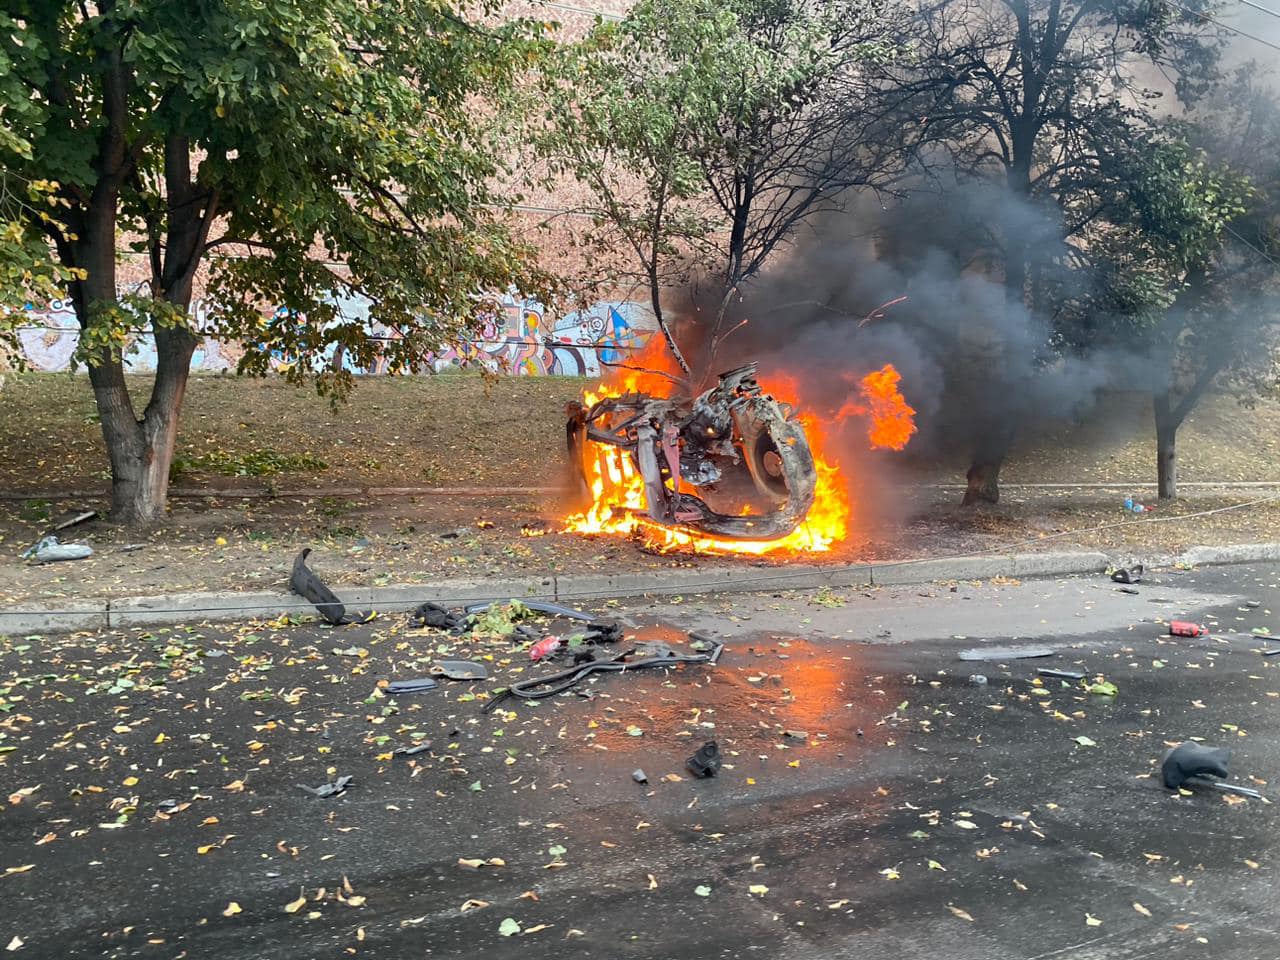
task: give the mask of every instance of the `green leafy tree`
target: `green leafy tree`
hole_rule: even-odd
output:
[[[633,280],[648,290],[652,307],[682,369],[690,368],[664,311],[663,294],[694,279],[710,277],[724,298],[713,328],[702,337],[712,350],[729,296],[755,274],[805,219],[831,208],[853,186],[879,185],[902,160],[892,147],[900,128],[886,124],[888,98],[872,109],[873,78],[863,68],[892,54],[882,0],[641,0],[618,23],[600,23],[584,40],[567,48],[557,68],[547,73],[548,124],[540,143],[554,175],[570,175],[588,188],[587,210],[597,226],[585,241],[596,249],[625,251],[610,280]]]
[[[1065,272],[1088,270],[1089,252],[1082,239],[1116,186],[1109,178],[1108,158],[1152,125],[1161,101],[1169,91],[1185,104],[1204,94],[1215,77],[1220,38],[1196,15],[1204,0],[942,0],[919,5],[909,24],[912,55],[896,70],[895,85],[906,97],[906,116],[923,128],[922,136],[946,175],[1002,184],[1011,199],[991,226],[1011,313],[1044,320]],[[964,504],[999,501],[999,469],[1016,436],[1017,418],[1009,412],[1008,395],[1018,392],[1016,364],[1007,363],[997,342],[987,377],[990,388],[979,413],[991,426],[981,431],[973,452]]]
[[[1276,329],[1280,322],[1280,179],[1280,112],[1273,94],[1250,67],[1244,67],[1187,122],[1169,125],[1178,139],[1165,138],[1138,144],[1122,162],[1125,188],[1107,214],[1114,228],[1099,238],[1098,248],[1108,255],[1105,285],[1112,315],[1123,319],[1111,332],[1141,346],[1150,358],[1157,455],[1158,494],[1165,499],[1177,497],[1176,432],[1213,384],[1232,389],[1245,402],[1275,382]]]
[[[246,344],[243,372],[265,373],[272,351],[286,358],[289,378],[302,381],[317,370],[320,390],[341,392],[351,386],[348,374],[323,368],[322,358],[338,344],[357,365],[388,356],[392,369],[413,370],[439,343],[472,327],[487,297],[516,285],[533,294],[544,289],[529,249],[513,241],[494,209],[505,141],[497,112],[480,107],[485,95],[507,90],[541,51],[540,25],[465,16],[451,3],[404,0],[111,0],[5,0],[0,14],[0,182],[14,201],[5,205],[4,304],[67,282],[81,330],[78,356],[88,369],[111,462],[114,517],[133,524],[156,521],[164,512],[170,463],[193,351],[206,334]],[[149,398],[139,415],[124,374],[129,344],[144,329],[154,336],[158,363]],[[347,296],[367,297],[370,317],[403,334],[392,342],[372,343],[362,322],[342,317],[334,301]],[[119,294],[116,264],[130,250],[146,259],[150,278],[139,293]],[[198,276],[207,268],[207,327],[196,331],[189,309]],[[53,247],[51,259],[35,238]]]

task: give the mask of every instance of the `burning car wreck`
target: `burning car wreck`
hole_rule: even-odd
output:
[[[637,521],[729,540],[766,542],[788,537],[804,521],[814,504],[819,475],[806,435],[791,406],[764,392],[757,379],[754,362],[720,374],[718,384],[693,397],[678,393],[665,397],[635,390],[569,404],[567,438],[570,462],[585,497],[599,499],[602,478],[599,467],[600,447],[612,449],[605,471],[632,492],[618,507]]]

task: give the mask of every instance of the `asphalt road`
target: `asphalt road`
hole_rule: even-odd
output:
[[[945,957],[957,960],[1213,957],[1217,960],[1274,960],[1277,956],[1277,806],[1210,793],[1174,794],[1152,776],[1168,746],[1192,737],[1232,747],[1231,778],[1270,793],[1280,764],[1280,658],[1264,658],[1252,627],[1280,628],[1280,566],[1161,572],[1126,595],[1103,578],[662,601],[603,610],[636,623],[638,635],[683,642],[685,629],[713,628],[729,642],[719,665],[608,676],[586,685],[593,697],[567,696],[480,713],[487,691],[538,671],[506,641],[464,645],[392,618],[338,629],[283,624],[0,641],[0,944],[18,957],[419,958]],[[394,699],[373,695],[378,678],[415,676],[442,653],[489,656],[495,679]],[[1044,660],[960,661],[958,650],[1006,643],[1051,645],[1057,654]],[[1035,677],[1040,667],[1077,668],[1117,686],[1115,698],[1086,693],[1081,685]],[[713,737],[725,753],[719,777],[695,781],[684,759]],[[1213,625],[1210,638],[1169,638],[1163,622],[1182,615]],[[297,787],[354,776],[343,795],[320,800]],[[407,758],[390,751],[429,740],[431,747]]]

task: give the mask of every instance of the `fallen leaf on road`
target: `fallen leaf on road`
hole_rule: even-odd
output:
[[[1097,743],[1090,738],[1082,735],[1072,739],[1074,742],[1083,747],[1096,747]]]
[[[946,872],[946,868],[937,860],[930,859],[927,862],[928,869]]]
[[[827,904],[827,908],[832,910],[839,909],[847,905],[850,901],[847,899],[841,899]]]
[[[959,918],[969,922],[974,922],[974,918],[966,911],[948,903],[948,908],[952,914]]]
[[[652,890],[658,888],[658,883],[655,876],[651,873],[647,875],[649,883],[648,889]]]
[[[523,930],[523,935],[528,935],[536,933],[548,928],[551,925],[545,924],[539,924],[532,927],[527,928]]]
[[[295,913],[301,909],[306,904],[307,900],[305,892],[302,892],[296,900],[291,902],[284,907],[284,912],[291,914]]]
[[[891,868],[886,868],[879,871],[880,874],[890,880],[896,880],[900,879],[900,874],[897,869],[890,867]]]
[[[1259,864],[1252,860],[1246,859],[1242,862],[1251,869],[1255,870],[1259,868]]]
[[[520,923],[513,918],[508,917],[501,921],[498,932],[501,936],[508,937],[520,933],[521,929]]]
[[[1098,926],[1102,925],[1103,921],[1087,913],[1086,914],[1086,924],[1089,926]]]
[[[967,820],[959,820],[954,821],[954,825],[959,828],[967,830],[972,830],[977,829],[977,825],[971,821]]]
[[[711,893],[711,887],[704,885],[700,885],[694,888],[695,895],[702,897],[709,897]]]
[[[34,868],[35,864],[28,864],[18,867],[9,867],[5,869],[5,876],[13,875],[28,872]]]
[[[15,935],[7,945],[6,950],[10,952],[14,952],[20,949],[25,944],[21,937]]]
[[[242,909],[238,903],[232,900],[222,912],[222,916],[227,917],[232,917],[241,913]]]
[[[749,887],[749,893],[753,895],[762,896],[768,893],[768,887],[761,884],[754,884]]]
[[[476,910],[483,909],[490,906],[490,902],[476,899],[469,899],[461,905],[460,912],[464,914]]]
[[[1133,906],[1134,910],[1144,916],[1151,917],[1152,915],[1150,910],[1140,903],[1134,901]]]

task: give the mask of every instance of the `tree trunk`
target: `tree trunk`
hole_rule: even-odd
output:
[[[962,502],[962,506],[972,506],[982,502],[996,504],[999,500],[999,473],[1002,465],[1003,457],[991,460],[975,460],[967,471],[967,487]]]
[[[147,526],[162,519],[166,511],[169,474],[175,444],[177,427],[197,338],[183,328],[156,327],[157,369],[151,397],[142,418],[138,418],[126,384],[123,360],[104,348],[88,360],[88,370],[112,471],[112,493],[111,518],[131,526]],[[115,299],[113,266],[114,244],[106,243],[107,254],[97,256],[98,268],[89,270],[89,278],[73,287],[73,300],[83,329],[92,325],[95,310]],[[90,261],[99,251],[90,247],[85,252]]]
[[[1180,424],[1174,412],[1168,392],[1161,392],[1154,395],[1154,404],[1157,446],[1158,499],[1173,499],[1177,497],[1176,433]]]

